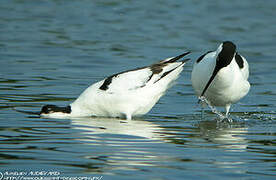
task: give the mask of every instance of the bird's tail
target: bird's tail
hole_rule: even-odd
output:
[[[173,63],[177,61],[187,55],[191,53],[190,52],[186,52],[182,54],[174,57],[168,58],[164,60],[160,61],[160,63],[166,63],[164,64],[169,63]],[[190,59],[185,59],[180,62],[183,62],[184,63]]]

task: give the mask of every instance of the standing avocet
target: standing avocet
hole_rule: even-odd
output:
[[[126,71],[112,75],[90,86],[72,103],[68,106],[64,107],[60,107],[53,105],[46,105],[42,107],[40,115],[46,117],[60,118],[75,117],[92,116],[115,117],[123,117],[130,119],[134,116],[138,116],[143,115],[150,111],[151,109],[166,91],[178,77],[182,71],[185,63],[188,59],[178,62],[176,61],[190,53],[188,52],[178,56],[166,59],[155,64],[145,67]]]
[[[230,41],[226,41],[219,45],[216,51],[210,51],[204,54],[198,58],[193,67],[192,74],[191,78],[193,87],[197,96],[201,97],[205,97],[213,106],[224,106],[226,111],[226,116],[228,116],[231,104],[235,103],[247,94],[250,88],[250,85],[248,81],[249,71],[249,67],[247,62],[245,58],[239,54],[236,50],[236,45]]]

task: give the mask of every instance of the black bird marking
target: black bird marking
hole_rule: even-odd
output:
[[[105,79],[104,83],[101,85],[99,89],[103,90],[107,90],[109,85],[110,84],[111,84],[113,77],[115,77],[119,75],[120,74],[115,74],[111,76],[109,76],[109,77]]]
[[[146,68],[151,68],[149,69],[153,72],[152,73],[149,77],[145,83],[145,84],[149,81],[150,81],[154,74],[158,74],[158,73],[162,72],[164,65],[165,67],[168,63],[172,63],[175,62],[186,55],[190,53],[191,52],[186,52],[167,61],[161,61],[157,63],[153,64],[150,66],[149,66],[138,68],[131,70],[124,71],[110,76],[105,79],[103,83],[100,87],[99,89],[104,90],[108,90],[109,85],[111,84],[113,79],[117,77],[119,75],[125,73],[134,71],[139,70]],[[187,61],[188,59],[184,60],[182,61],[184,61],[183,63]],[[143,87],[144,85],[140,86]],[[162,77],[164,77],[163,75]]]
[[[69,113],[67,114],[71,113],[71,106],[61,107],[54,105],[46,105],[44,106],[43,106],[39,114],[47,114],[56,112]]]
[[[214,51],[209,51],[207,52],[201,56],[196,60],[196,63],[198,63],[209,53]]]
[[[163,78],[170,73],[176,69],[180,66],[182,65],[180,65],[175,68],[162,74],[162,75],[159,79],[154,82],[155,83],[162,79]]]
[[[236,51],[236,45],[229,41],[225,41],[227,42],[223,42],[222,50],[219,54],[217,58],[216,65],[216,66],[218,69],[218,70],[229,65],[231,62],[233,58]]]
[[[218,56],[217,57],[216,61],[216,65],[211,77],[207,83],[204,89],[201,94],[202,97],[206,91],[220,69],[222,69],[224,67],[228,66],[231,62],[233,58],[236,51],[236,47],[235,44],[230,41],[225,41],[224,43],[223,41],[222,49]]]
[[[165,61],[161,61],[161,63],[166,63],[164,64],[168,63],[172,63],[175,62],[181,58],[191,53],[190,52],[190,51],[187,52],[172,58],[168,61],[163,62]],[[184,61],[186,62],[185,59]]]
[[[236,52],[235,59],[240,69],[242,69],[244,66],[244,62],[241,56],[237,53]]]

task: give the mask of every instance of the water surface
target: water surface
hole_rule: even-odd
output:
[[[110,0],[106,1],[73,1],[51,0],[47,1],[21,0],[12,0],[0,2],[0,151],[0,173],[19,171],[25,172],[36,171],[57,172],[58,176],[72,177],[76,176],[97,177],[104,179],[240,179],[275,179],[276,131],[275,115],[276,97],[275,29],[276,1],[215,1],[165,1],[161,0],[147,1]],[[73,101],[85,88],[111,74],[136,67],[148,65],[162,59],[180,54],[191,50],[191,62],[187,63],[183,72],[177,82],[146,116],[130,121],[108,118],[56,119],[45,119],[17,112],[13,108],[31,111],[39,111],[42,105],[47,104],[66,105]],[[232,123],[217,122],[217,116],[208,110],[201,120],[201,110],[191,86],[190,75],[193,62],[202,54],[217,47],[223,40],[231,40],[237,44],[239,52],[248,59],[250,67],[250,77],[251,89],[248,95],[231,108]]]

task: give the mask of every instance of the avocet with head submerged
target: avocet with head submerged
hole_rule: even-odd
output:
[[[170,58],[164,60],[146,67],[130,70],[115,74],[108,77],[101,81],[97,82],[89,87],[72,103],[68,106],[64,107],[60,107],[53,105],[47,105],[43,106],[39,114],[44,117],[63,118],[93,116],[112,117],[123,117],[130,119],[134,116],[138,116],[146,114],[156,103],[177,78],[182,71],[185,63],[188,59],[176,62],[189,53],[189,52]]]
[[[216,106],[221,106],[225,107],[226,112],[226,116],[228,116],[231,104],[238,102],[242,98],[249,92],[250,86],[248,81],[249,71],[249,66],[245,58],[238,53],[236,49],[236,45],[230,41],[226,41],[219,45],[216,51],[210,51],[204,54],[197,59],[193,67],[192,74],[191,78],[193,87],[197,96],[200,97],[205,97],[211,105]]]

